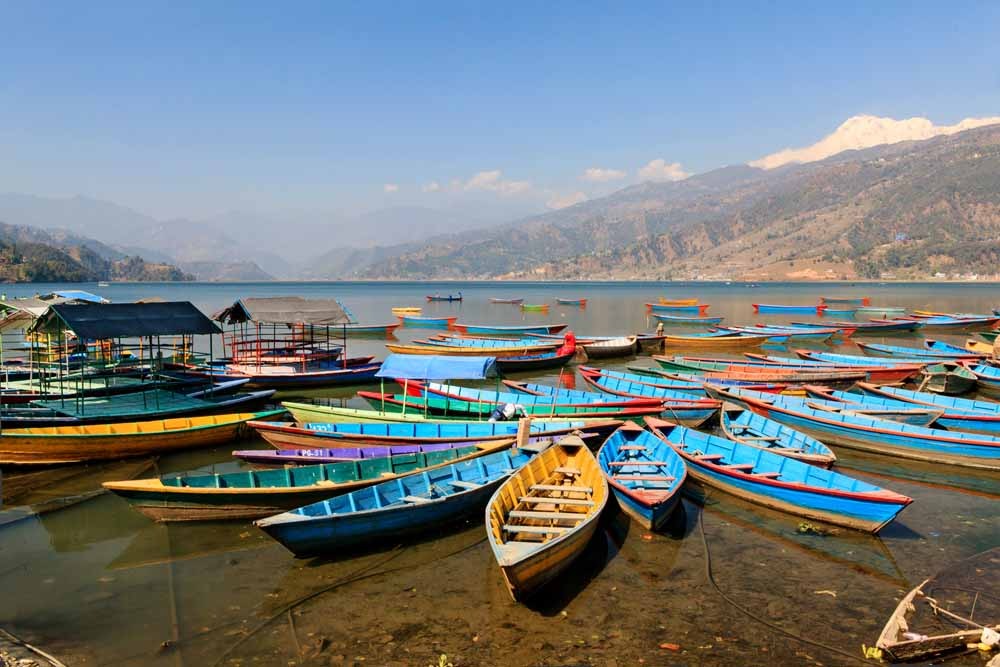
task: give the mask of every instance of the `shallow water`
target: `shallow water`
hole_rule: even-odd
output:
[[[0,512],[0,626],[74,665],[351,664],[435,665],[441,653],[456,665],[802,664],[850,664],[850,658],[789,638],[761,621],[861,657],[861,643],[871,645],[900,596],[922,579],[956,561],[1000,543],[1000,478],[989,473],[897,461],[838,449],[842,471],[915,498],[915,502],[876,537],[841,529],[822,535],[799,532],[800,520],[710,491],[704,499],[684,501],[684,510],[663,534],[648,535],[618,512],[609,512],[598,535],[577,567],[531,606],[515,605],[507,596],[478,518],[420,542],[324,560],[297,560],[246,522],[175,525],[153,524],[115,497],[95,494],[101,480],[193,469],[231,471],[230,449],[267,446],[261,440],[250,440],[222,448],[181,453],[153,460],[51,470],[28,478],[4,477],[5,492],[19,506]],[[116,285],[99,291],[117,301],[146,295],[190,299],[208,312],[245,295],[297,294],[340,297],[362,322],[389,322],[393,305],[423,305],[426,313],[457,313],[462,321],[500,323],[567,321],[581,334],[611,334],[650,329],[642,304],[659,296],[699,296],[733,324],[766,320],[752,315],[749,302],[812,303],[817,294],[865,294],[886,305],[983,312],[1000,303],[997,286],[806,286],[529,284],[458,285],[308,283],[219,285]],[[587,309],[552,306],[551,314],[522,315],[516,307],[487,304],[488,296],[519,296],[537,302],[557,295],[590,297]],[[361,407],[350,389],[299,392],[285,397],[331,398]],[[421,304],[423,294],[460,289],[467,299],[463,304]],[[755,616],[750,618],[724,600],[706,577],[706,543],[718,589]],[[350,341],[350,354],[383,353],[382,340]],[[919,336],[893,336],[891,344],[919,345]],[[402,341],[434,332],[399,330]],[[611,368],[649,361],[641,359],[602,364]],[[538,378],[545,383],[560,380],[557,372]],[[975,656],[955,664],[982,664]],[[966,336],[941,337],[959,344]]]

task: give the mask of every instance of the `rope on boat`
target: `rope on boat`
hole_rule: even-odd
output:
[[[752,611],[742,606],[721,590],[715,579],[712,571],[711,554],[704,527],[704,517],[701,513],[698,520],[700,533],[705,555],[705,572],[707,580],[724,601],[748,617],[787,637],[845,657],[855,662],[870,664],[864,659],[835,647],[801,636],[783,628],[757,615]]]

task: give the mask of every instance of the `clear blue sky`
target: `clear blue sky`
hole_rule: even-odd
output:
[[[594,196],[635,180],[635,170],[654,159],[680,163],[686,172],[697,172],[814,142],[852,115],[925,116],[942,125],[972,116],[1000,115],[1000,2],[727,3],[683,8],[679,3],[552,3],[130,2],[114,3],[11,2],[0,5],[0,190],[50,195],[84,194],[118,201],[155,215],[204,215],[231,208],[371,209],[403,202],[434,206],[450,198],[447,182],[467,183],[479,171],[502,170],[497,182],[473,193],[488,205],[574,193]],[[627,179],[596,185],[579,178],[589,166],[626,171]],[[432,181],[446,191],[421,192]]]

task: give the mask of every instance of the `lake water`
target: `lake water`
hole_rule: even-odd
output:
[[[227,447],[136,461],[49,470],[21,478],[5,476],[5,496],[15,500],[0,513],[0,627],[74,665],[436,665],[442,653],[455,665],[700,665],[851,664],[848,657],[786,637],[760,620],[861,657],[861,644],[871,645],[901,595],[927,576],[967,556],[1000,544],[1000,479],[995,475],[838,451],[842,471],[915,498],[915,502],[876,537],[844,530],[822,535],[800,532],[800,520],[711,492],[702,504],[687,500],[667,532],[649,535],[620,514],[609,514],[578,566],[545,598],[528,607],[510,602],[478,519],[418,543],[331,559],[298,560],[246,522],[170,525],[153,524],[114,497],[96,493],[101,481],[193,469],[235,470]],[[875,304],[982,313],[1000,305],[1000,286],[973,284],[913,285],[642,283],[337,283],[135,284],[83,287],[119,302],[148,297],[189,300],[209,313],[244,296],[337,297],[364,323],[390,323],[392,306],[420,305],[426,314],[451,314],[472,323],[566,322],[580,335],[603,335],[652,330],[643,304],[659,297],[697,297],[732,324],[789,320],[789,316],[754,316],[751,302],[813,304],[818,296],[867,295]],[[514,297],[553,304],[549,313],[523,313],[515,306],[488,304],[488,297]],[[305,397],[338,400],[361,408],[351,389],[306,391]],[[383,340],[350,340],[349,354],[384,354]],[[7,285],[8,297],[82,286]],[[462,290],[463,303],[424,303],[424,295]],[[707,556],[718,588],[753,614],[750,618],[726,602],[705,576]],[[555,296],[589,298],[587,309],[554,305]],[[919,336],[886,337],[894,345],[919,345]],[[650,361],[641,357],[603,365],[617,368]],[[400,341],[435,332],[400,329]],[[261,440],[248,440],[237,447],[266,447]],[[538,378],[544,382],[561,381],[558,372]],[[975,656],[957,664],[982,664]],[[943,337],[959,344],[966,336]]]

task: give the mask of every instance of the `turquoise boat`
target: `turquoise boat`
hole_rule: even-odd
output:
[[[788,427],[747,410],[741,410],[735,418],[731,417],[728,411],[723,410],[721,414],[721,428],[727,438],[748,446],[761,448],[771,452],[825,468],[831,467],[836,461],[836,456],[830,448],[818,440]]]

